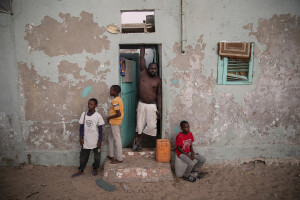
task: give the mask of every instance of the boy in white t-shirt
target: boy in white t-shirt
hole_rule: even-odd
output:
[[[88,112],[83,112],[79,121],[80,127],[80,143],[82,147],[81,149],[80,156],[80,165],[78,168],[78,172],[72,175],[72,177],[76,177],[77,176],[82,175],[87,163],[89,158],[90,150],[93,150],[94,154],[94,162],[92,165],[93,169],[92,176],[96,176],[97,174],[97,169],[99,168],[100,162],[101,151],[102,135],[102,126],[104,123],[102,116],[94,109],[96,108],[98,103],[97,99],[93,98],[88,101]]]

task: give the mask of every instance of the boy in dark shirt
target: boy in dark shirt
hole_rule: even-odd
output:
[[[186,121],[181,121],[180,125],[182,132],[179,133],[176,138],[176,152],[178,157],[182,160],[188,165],[185,172],[183,176],[183,179],[190,182],[195,182],[196,178],[190,174],[192,173],[190,172],[194,172],[197,174],[197,178],[201,178],[201,174],[197,169],[205,163],[206,159],[205,157],[197,153],[195,154],[193,149],[192,142],[194,142],[193,134],[190,131],[189,123]],[[193,161],[195,158],[198,162],[195,164]]]

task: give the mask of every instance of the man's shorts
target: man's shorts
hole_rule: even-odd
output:
[[[157,124],[157,108],[156,104],[147,104],[140,101],[139,101],[137,109],[137,121],[136,132],[139,134],[143,133],[148,135],[151,136],[156,136],[157,132],[157,128],[156,130]]]

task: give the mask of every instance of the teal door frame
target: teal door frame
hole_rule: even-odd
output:
[[[124,148],[131,144],[135,136],[136,116],[136,89],[137,91],[136,84],[136,62],[134,61],[130,61],[132,64],[132,82],[129,82],[123,83],[123,78],[121,75],[120,77],[121,95],[120,95],[123,101],[124,113],[124,115],[121,127],[121,133],[122,147]],[[125,61],[129,62],[128,60]]]

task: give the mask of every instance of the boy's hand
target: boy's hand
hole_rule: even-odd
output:
[[[194,160],[194,152],[192,152],[190,158],[192,160]]]
[[[101,148],[101,142],[98,142],[97,144],[97,148]]]
[[[190,156],[188,152],[184,152],[185,155],[190,158]]]
[[[108,118],[107,116],[107,122],[109,123],[110,118],[111,119],[110,115]]]
[[[80,145],[83,146],[84,142],[84,138],[82,136],[80,139]]]

